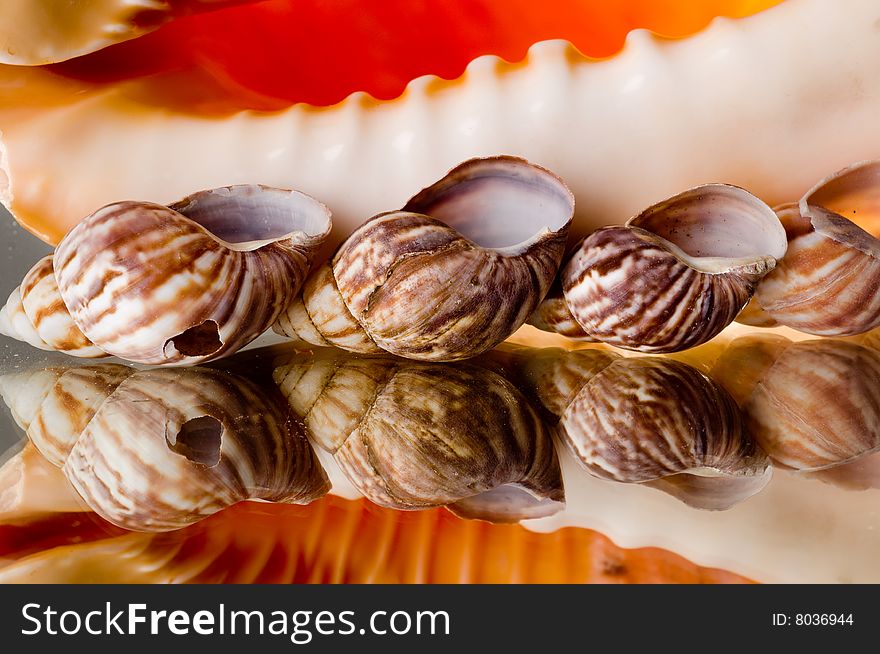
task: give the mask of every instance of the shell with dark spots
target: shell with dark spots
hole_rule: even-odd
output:
[[[307,427],[314,443],[331,454],[351,483],[370,500],[383,506],[409,510],[445,505],[462,516],[504,522],[549,515],[563,508],[564,494],[560,467],[548,430],[531,405],[507,379],[486,368],[469,364],[448,365],[406,361],[385,355],[356,357],[332,351],[281,357],[273,377]]]
[[[574,207],[573,197],[563,182],[547,170],[510,156],[470,160],[451,171],[446,177],[417,195],[401,210],[374,216],[346,240],[329,264],[318,267],[305,284],[302,297],[295,300],[275,325],[276,332],[317,345],[332,345],[356,352],[386,351],[406,358],[436,361],[453,361],[473,357],[497,345],[525,323],[549,290],[559,268]]]

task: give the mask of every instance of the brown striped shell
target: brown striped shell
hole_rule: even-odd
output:
[[[353,485],[375,504],[407,511],[445,505],[461,516],[504,522],[549,515],[563,508],[564,490],[557,456],[548,432],[530,404],[511,383],[491,370],[469,364],[442,365],[407,361],[383,355],[358,358],[332,351],[306,355],[286,355],[279,360],[273,376],[296,413],[303,419],[314,442],[330,454]]]
[[[62,466],[80,435],[101,405],[125,379],[137,371],[132,368],[114,363],[79,367],[50,367],[22,373],[13,373],[0,376],[0,392],[19,424],[26,432],[30,440],[48,461],[58,467]]]
[[[808,471],[830,469],[880,451],[880,352],[853,343],[831,339],[792,342],[780,336],[753,335],[735,340],[717,361],[711,375],[725,386],[740,404],[751,431],[764,450],[777,462],[791,468]]]
[[[310,268],[313,257],[330,230],[330,213],[321,203],[299,192],[250,185],[220,188],[198,193],[168,207],[144,202],[123,202],[106,206],[85,219],[64,238],[52,256],[44,258],[30,271],[0,314],[0,331],[46,349],[54,349],[78,356],[99,356],[105,353],[143,364],[192,364],[232,354],[268,328],[297,293]]]
[[[0,379],[0,388],[41,452],[57,465],[90,508],[115,525],[138,531],[164,531],[183,527],[242,500],[255,499],[305,504],[328,492],[329,482],[299,423],[292,416],[283,397],[272,384],[261,384],[224,371],[201,368],[138,371],[122,366],[107,364],[80,368],[44,370],[26,379],[13,375]]]
[[[842,336],[862,333],[880,326],[880,220],[880,161],[871,161],[853,165],[820,182],[796,204],[782,205],[777,212],[786,230],[789,243],[787,252],[775,270],[760,283],[755,296],[764,313],[775,322],[811,334],[830,336]]]
[[[549,413],[557,418],[556,434],[582,466],[595,477],[626,483],[647,483],[697,508],[723,510],[761,490],[770,480],[771,470],[768,459],[747,432],[736,403],[726,391],[696,369],[684,363],[660,357],[624,358],[602,349],[570,351],[551,349],[523,358],[523,377]]]
[[[567,309],[581,329],[581,336],[620,347],[647,352],[673,352],[690,348],[710,340],[729,324],[748,303],[759,280],[771,270],[786,251],[785,233],[771,208],[743,189],[727,185],[713,184],[691,189],[657,204],[629,220],[625,226],[599,229],[581,243],[560,273]],[[570,321],[558,308],[548,307],[532,323],[538,326],[570,325]]]
[[[513,157],[494,157],[467,161],[410,200],[402,210],[374,216],[344,242],[331,262],[317,268],[304,286],[302,296],[294,301],[275,325],[276,332],[317,345],[331,345],[355,352],[368,353],[386,351],[406,358],[450,362],[476,356],[503,341],[524,323],[547,293],[561,263],[574,204],[572,195],[563,182],[549,171]]]

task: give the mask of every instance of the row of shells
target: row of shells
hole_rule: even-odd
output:
[[[170,206],[128,201],[107,206],[90,215],[66,235],[55,251],[34,266],[0,312],[0,332],[40,347],[85,357],[110,355],[151,365],[200,363],[231,354],[268,329],[308,343],[367,354],[387,353],[424,361],[455,361],[475,357],[501,343],[525,323],[570,337],[650,353],[678,352],[708,342],[734,320],[758,326],[784,325],[813,335],[842,336],[864,333],[880,325],[880,161],[860,163],[824,179],[798,202],[772,209],[742,188],[720,184],[701,185],[658,203],[621,225],[596,230],[565,255],[575,205],[572,193],[554,173],[515,157],[499,156],[469,160],[409,200],[402,209],[377,215],[358,228],[325,263],[312,265],[332,227],[327,207],[302,193],[258,186],[236,186],[200,192]]]
[[[91,510],[117,525],[140,532],[177,529],[245,499],[308,504],[340,482],[381,506],[412,511],[445,505],[462,517],[508,522],[553,515],[565,505],[560,446],[589,474],[609,482],[647,484],[699,509],[724,510],[760,491],[769,482],[774,465],[850,489],[880,488],[880,352],[869,343],[829,339],[793,342],[775,335],[754,335],[734,340],[695,366],[666,356],[624,357],[602,346],[572,351],[505,346],[466,363],[444,364],[409,361],[387,355],[353,355],[327,348],[304,352],[279,345],[236,355],[217,367],[139,370],[116,364],[46,368],[0,376],[0,390],[14,417],[43,456],[61,470]]]

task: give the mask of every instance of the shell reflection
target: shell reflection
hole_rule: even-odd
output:
[[[769,482],[771,471],[768,458],[754,442],[745,427],[738,408],[729,393],[693,367],[674,360],[657,357],[624,358],[602,349],[572,351],[549,349],[530,355],[518,353],[523,377],[547,412],[555,418],[558,437],[589,473],[600,478],[628,483],[646,483],[669,493],[696,508],[722,510],[759,492]]]
[[[245,499],[308,503],[329,491],[329,482],[300,425],[294,420],[279,394],[272,395],[270,386],[224,371],[202,368],[137,371],[123,366],[107,365],[42,371],[34,375],[9,375],[2,378],[4,397],[39,450],[61,470],[89,507],[112,523],[136,531],[162,531],[180,528]]]
[[[711,374],[730,391],[737,400],[756,439],[777,464],[798,470],[813,472],[824,480],[850,488],[866,488],[880,485],[880,463],[873,454],[880,449],[880,351],[851,342],[831,339],[818,339],[794,342],[779,336],[756,335],[738,339],[728,346],[715,364]]]
[[[507,379],[488,369],[468,364],[445,365],[413,362],[387,356],[353,357],[332,350],[313,354],[295,354],[281,358],[273,376],[319,446],[330,453],[351,482],[369,499],[382,506],[409,510],[445,505],[461,516],[502,522],[545,516],[561,510],[564,500],[562,477],[557,457],[548,429],[527,400]]]

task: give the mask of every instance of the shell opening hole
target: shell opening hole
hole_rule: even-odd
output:
[[[215,466],[220,462],[223,427],[220,421],[210,416],[200,416],[187,421],[182,425],[172,441],[166,434],[169,449],[192,462],[211,467]]]
[[[631,225],[645,229],[676,245],[686,254],[693,257],[721,257],[740,258],[770,255],[778,259],[784,255],[787,247],[785,231],[773,211],[757,198],[739,188],[722,185],[714,185],[690,190],[655,205],[630,221]]]
[[[555,231],[563,227],[570,219],[574,209],[573,199],[561,181],[550,173],[519,160],[503,159],[499,161],[484,161],[463,165],[469,168],[468,175],[451,183],[443,182],[427,189],[412,199],[404,209],[429,215],[453,227],[467,238],[482,247],[496,249],[510,248],[530,241],[545,228]]]
[[[316,200],[302,193],[251,185],[241,185],[198,193],[170,206],[202,226],[236,250],[246,251],[255,249],[266,243],[280,239],[299,231],[311,236],[317,236],[327,232],[330,226],[329,211]]]
[[[211,355],[219,350],[223,344],[219,334],[219,326],[214,320],[208,320],[195,326],[168,340],[165,345],[166,352],[170,345],[184,356],[195,357]]]

